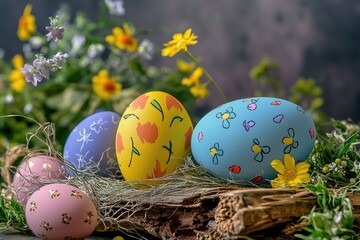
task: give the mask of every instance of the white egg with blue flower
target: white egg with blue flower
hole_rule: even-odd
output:
[[[257,183],[264,183],[268,180],[272,180],[276,177],[277,173],[270,164],[272,160],[276,159],[283,160],[285,154],[289,154],[298,161],[303,161],[307,159],[312,150],[315,143],[316,135],[315,126],[313,121],[309,115],[299,106],[293,103],[283,99],[267,97],[256,97],[258,98],[241,99],[224,104],[209,112],[199,121],[194,130],[192,135],[191,144],[192,154],[197,162],[217,177],[229,179],[251,181]]]
[[[68,137],[65,144],[63,153],[64,159],[71,163],[76,169],[93,173],[102,176],[114,175],[119,173],[119,168],[116,157],[115,148],[115,140],[117,129],[121,116],[114,112],[108,111],[101,111],[93,114],[87,117],[77,124]],[[69,168],[68,171],[71,175],[71,171]]]

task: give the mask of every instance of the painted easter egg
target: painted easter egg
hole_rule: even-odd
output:
[[[13,179],[12,184],[12,188],[19,203],[24,207],[30,195],[36,190],[42,186],[49,183],[65,178],[65,168],[63,162],[53,157],[45,155],[38,155],[28,158],[24,159],[18,167]]]
[[[116,113],[109,111],[103,111],[92,114],[83,120],[72,130],[65,143],[63,154],[65,159],[70,162],[79,170],[85,170],[103,176],[113,175],[120,171],[117,162],[115,154],[115,138],[120,116]]]
[[[116,139],[116,152],[118,161],[122,175],[127,181],[151,179],[163,176],[175,171],[178,166],[184,163],[184,159],[190,150],[190,144],[193,127],[191,120],[186,110],[179,101],[169,94],[158,91],[152,91],[144,94],[135,99],[124,112],[118,127]]]
[[[32,194],[27,203],[25,212],[27,224],[33,232],[34,234],[43,239],[50,239],[54,240],[61,239],[83,239],[91,235],[97,225],[98,217],[96,208],[90,197],[76,187],[65,184],[50,184],[42,187]]]
[[[269,165],[274,158],[283,161],[285,154],[289,154],[298,161],[304,161],[312,151],[316,137],[315,125],[310,116],[298,105],[282,99],[266,97],[257,97],[259,98],[241,99],[227,103],[220,106],[208,113],[199,121],[194,130],[191,142],[192,153],[196,161],[216,176],[222,178],[251,181],[257,183],[264,183],[275,178],[278,173]]]

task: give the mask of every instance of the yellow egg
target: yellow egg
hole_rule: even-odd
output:
[[[178,167],[184,163],[184,158],[190,152],[191,137],[193,130],[193,126],[189,115],[186,110],[178,100],[169,94],[158,91],[152,91],[144,94],[135,99],[128,107],[123,114],[117,130],[116,141],[116,152],[118,161],[123,177],[128,181],[152,179],[162,177],[175,171]]]

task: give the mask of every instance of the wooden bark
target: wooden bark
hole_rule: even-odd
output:
[[[130,226],[138,231],[143,231],[154,236],[165,239],[211,239],[230,238],[243,235],[248,236],[259,236],[260,232],[272,233],[275,228],[278,233],[278,239],[292,239],[290,238],[281,238],[281,235],[291,234],[296,230],[299,218],[304,215],[307,215],[316,204],[316,197],[307,190],[293,189],[268,189],[264,188],[238,189],[221,188],[219,189],[199,189],[195,192],[186,192],[181,197],[177,196],[168,196],[161,199],[158,203],[147,206],[143,206],[132,215],[120,218],[117,224],[126,228]],[[360,222],[360,195],[352,194],[348,194],[353,206],[353,211],[356,224],[357,227]],[[106,231],[113,228],[109,225],[107,229],[99,227],[97,231]]]

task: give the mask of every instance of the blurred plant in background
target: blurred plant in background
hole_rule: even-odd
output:
[[[254,96],[263,96],[278,97],[286,99],[303,107],[311,116],[317,126],[318,131],[323,126],[329,124],[329,117],[321,110],[324,100],[322,97],[323,92],[322,88],[316,85],[316,81],[313,79],[307,79],[300,77],[288,91],[285,91],[286,88],[282,86],[280,75],[280,68],[276,61],[269,58],[263,58],[259,63],[250,70],[249,76],[254,85]]]
[[[72,22],[68,5],[62,5],[54,18],[50,18],[50,25],[46,28],[47,34],[36,28],[36,17],[31,14],[32,6],[28,4],[19,20],[17,36],[23,41],[23,53],[15,55],[10,64],[3,59],[4,52],[0,56],[0,133],[0,153],[10,146],[25,143],[26,134],[36,129],[37,125],[22,116],[28,117],[41,123],[50,122],[55,123],[58,145],[58,150],[60,150],[72,128],[85,117],[98,110],[105,110],[114,111],[121,114],[133,99],[145,92],[155,90],[168,92],[177,98],[187,108],[189,113],[195,115],[195,105],[199,97],[192,94],[189,88],[181,83],[183,78],[189,78],[195,66],[189,63],[179,60],[178,68],[160,67],[152,66],[150,61],[156,49],[153,43],[148,39],[149,31],[145,30],[139,30],[129,22],[121,21],[121,16],[126,13],[121,1],[112,1],[108,0],[99,2],[101,6],[100,19],[96,22],[92,22],[82,13],[77,13]],[[33,86],[25,81],[31,82],[38,86]],[[61,68],[56,74],[50,73]]]
[[[183,33],[176,33],[170,41],[164,44],[162,55],[172,57],[181,52],[175,68],[153,66],[150,61],[159,49],[148,38],[151,31],[138,29],[129,22],[121,21],[121,16],[126,13],[121,0],[105,0],[100,2],[101,6],[100,19],[93,23],[82,13],[77,13],[72,22],[67,5],[62,5],[54,18],[50,18],[50,25],[46,27],[47,34],[37,32],[35,16],[31,15],[32,5],[27,5],[19,19],[17,35],[24,42],[23,53],[13,56],[11,62],[4,61],[4,52],[0,50],[0,165],[3,164],[2,155],[9,147],[24,144],[28,133],[37,131],[40,123],[55,123],[57,147],[60,152],[71,130],[84,118],[97,111],[104,110],[112,111],[122,114],[128,105],[142,93],[155,90],[167,92],[177,98],[186,107],[195,125],[199,117],[196,107],[196,102],[209,96],[208,85],[213,83],[226,103],[226,97],[214,80],[198,60],[187,50],[187,46],[197,44],[197,37],[190,28]],[[319,185],[310,185],[309,189],[326,202],[338,201],[339,204],[325,208],[319,213],[314,210],[305,219],[310,225],[315,226],[318,218],[324,226],[323,230],[307,227],[307,231],[314,236],[327,236],[327,230],[335,226],[340,230],[332,235],[336,236],[350,231],[345,230],[352,228],[352,215],[350,206],[344,195],[330,195],[326,188],[339,188],[346,187],[354,192],[359,191],[360,181],[360,154],[357,147],[360,145],[359,126],[349,121],[338,121],[332,120],[331,125],[335,128],[331,133],[318,135],[315,147],[306,164],[299,165],[307,171],[310,165],[311,175],[304,173],[306,182],[311,179],[311,183],[319,182]],[[280,79],[280,68],[274,60],[265,57],[259,64],[251,69],[249,76],[254,85],[254,95],[285,98],[303,107],[313,118],[319,130],[321,126],[328,123],[329,119],[321,110],[324,101],[322,97],[323,91],[316,83],[314,79],[299,78],[287,92]],[[16,222],[20,225],[24,225],[22,215],[17,214],[17,205],[1,201],[0,209],[14,209],[15,213],[8,215],[4,211],[0,213],[1,222],[7,222],[9,226]],[[344,217],[344,222],[334,220],[340,210]],[[283,165],[279,160],[273,164],[282,169]],[[192,61],[185,61],[182,56]],[[300,236],[304,239],[313,239]]]
[[[101,6],[98,21],[92,22],[81,12],[76,14],[73,21],[67,5],[62,5],[53,18],[50,18],[50,25],[42,30],[36,28],[36,16],[31,15],[32,5],[27,5],[19,19],[17,35],[23,42],[23,53],[13,56],[12,62],[3,61],[3,54],[0,54],[0,116],[19,115],[15,117],[1,117],[0,126],[0,153],[10,146],[24,143],[26,133],[33,131],[38,125],[20,116],[26,116],[40,123],[51,122],[55,124],[58,144],[58,150],[60,150],[72,128],[85,117],[96,111],[103,110],[114,111],[121,114],[133,99],[145,92],[155,90],[163,91],[173,95],[184,105],[196,124],[198,117],[196,102],[209,96],[208,84],[215,82],[194,56],[188,51],[186,46],[196,44],[198,39],[189,29],[183,33],[174,34],[173,39],[166,43],[162,52],[164,56],[173,56],[179,52],[176,67],[159,67],[151,64],[152,57],[161,48],[150,41],[151,31],[137,28],[132,23],[120,20],[125,13],[122,1],[106,0],[98,2]],[[317,124],[324,122],[327,118],[321,109],[323,103],[322,90],[313,79],[300,78],[289,91],[285,91],[280,80],[280,68],[276,62],[265,57],[261,62],[250,71],[249,75],[253,82],[256,96],[274,96],[288,99],[300,105],[310,113]],[[36,82],[37,88],[25,81]],[[221,96],[226,102],[226,98],[220,89]],[[53,67],[44,68],[45,63]],[[25,63],[25,68],[22,75],[21,70]],[[51,72],[61,69],[55,75]],[[206,77],[208,81],[201,81]]]

